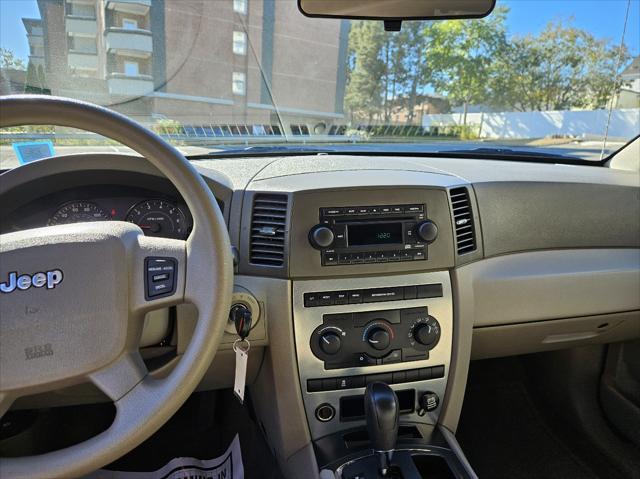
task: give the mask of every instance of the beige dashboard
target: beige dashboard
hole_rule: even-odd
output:
[[[193,161],[223,206],[231,241],[237,252],[236,285],[256,296],[260,309],[256,341],[249,365],[249,382],[260,394],[270,394],[274,401],[261,413],[272,418],[264,425],[285,460],[309,443],[302,388],[298,375],[295,333],[299,319],[294,314],[296,283],[343,278],[349,284],[384,284],[389,279],[411,274],[444,273],[450,279],[452,314],[450,361],[447,370],[446,397],[437,420],[455,431],[462,401],[470,359],[509,355],[640,337],[640,177],[638,173],[597,167],[441,158],[407,158],[323,155],[296,157],[206,160]],[[426,247],[427,255],[423,261],[323,265],[320,252],[309,245],[308,232],[319,220],[320,208],[396,204],[425,204],[428,217],[438,225],[438,238]],[[51,192],[62,187],[57,181],[46,182],[46,177],[56,178],[71,172],[79,178],[109,169],[124,176],[133,173],[155,179],[161,175],[141,158],[121,155],[77,155],[33,164],[29,182],[37,182],[41,191]],[[262,195],[277,195],[282,212],[282,251],[270,265],[252,259],[255,200]],[[475,242],[473,250],[460,253],[451,190],[462,188],[467,192]],[[233,380],[232,334],[228,336],[201,388],[231,387]],[[177,353],[189,339],[189,308],[177,311],[180,327],[171,332],[171,345]],[[96,399],[66,391],[62,403]],[[16,199],[30,186],[15,184]],[[171,367],[171,360],[158,366],[157,375]],[[284,423],[296,433],[283,434]],[[167,351],[155,348],[155,358]],[[165,337],[156,327],[155,337]]]

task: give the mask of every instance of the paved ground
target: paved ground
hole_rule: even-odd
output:
[[[555,143],[550,147],[540,148],[539,142],[523,142],[519,145],[511,147],[526,146],[533,146],[539,151],[547,151],[551,153],[565,154],[587,160],[596,161],[600,159],[602,144],[596,141],[570,142],[559,144]],[[447,142],[418,143],[410,144],[391,143],[377,144],[373,142],[343,146],[350,149],[361,150],[365,155],[367,150],[371,151],[380,148],[392,150],[417,151],[430,145],[430,151],[435,144],[439,149],[458,148],[463,145],[462,142],[445,141]],[[55,146],[56,154],[61,155],[86,152],[114,153],[132,153],[131,149],[121,146]],[[12,148],[8,145],[0,145],[0,169],[10,169],[19,165],[18,160]],[[178,147],[187,155],[200,155],[217,150],[216,145],[210,147],[190,146],[184,146]],[[612,152],[623,146],[623,142],[608,142],[607,147],[608,152]],[[473,146],[484,147],[494,147],[497,143],[491,142],[478,142]],[[240,149],[244,145],[236,145]],[[317,146],[322,149],[322,144]]]

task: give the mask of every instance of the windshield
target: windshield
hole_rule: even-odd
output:
[[[152,129],[190,155],[250,146],[314,145],[333,150],[360,148],[381,151],[441,152],[499,148],[518,153],[548,153],[588,160],[601,160],[640,133],[640,0],[558,0],[554,1],[500,0],[487,19],[404,22],[400,32],[385,32],[381,22],[307,18],[298,12],[296,0],[0,0],[0,94],[41,93],[82,99],[118,110]],[[0,149],[3,169],[46,155],[83,151],[113,151],[119,147],[84,133],[61,128],[27,126],[0,130]]]

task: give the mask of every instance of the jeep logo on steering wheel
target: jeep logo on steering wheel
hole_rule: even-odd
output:
[[[10,293],[16,290],[27,290],[32,287],[37,288],[47,287],[45,289],[52,289],[62,282],[63,278],[63,271],[58,269],[42,272],[37,272],[31,275],[29,274],[23,274],[19,276],[17,272],[15,271],[9,273],[7,282],[0,283],[0,291],[3,293]]]

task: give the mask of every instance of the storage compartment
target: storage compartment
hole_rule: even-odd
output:
[[[420,454],[412,455],[412,459],[422,478],[437,479],[455,479],[456,477],[444,457],[435,455]]]
[[[354,396],[348,396],[340,398],[340,421],[353,421],[365,419],[364,402],[364,395],[356,395]],[[399,414],[409,414],[414,412],[415,406],[415,389],[409,389],[407,390],[403,390],[395,391],[399,402]]]
[[[343,438],[345,444],[348,449],[356,449],[370,447],[370,442],[368,433],[366,429],[359,430],[344,434]],[[400,425],[398,433],[398,441],[404,440],[423,439],[422,435],[416,426],[410,426]]]
[[[590,344],[617,342],[640,337],[640,311],[574,318],[540,321],[518,324],[474,328],[471,360],[509,356],[568,348]]]

